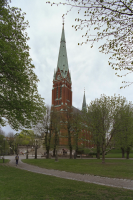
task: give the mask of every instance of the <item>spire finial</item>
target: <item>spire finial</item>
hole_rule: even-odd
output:
[[[64,27],[64,16],[63,14],[62,18],[63,24],[62,22],[63,25],[63,29]]]

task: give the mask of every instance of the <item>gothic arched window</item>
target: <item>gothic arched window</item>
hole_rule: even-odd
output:
[[[57,85],[56,97],[57,99],[58,97],[58,87]]]
[[[60,86],[60,97],[62,97],[62,86]]]

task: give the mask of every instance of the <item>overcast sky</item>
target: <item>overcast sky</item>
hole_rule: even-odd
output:
[[[120,86],[122,86],[122,80],[131,81],[133,74],[123,78],[119,78],[115,75],[115,71],[108,65],[108,61],[109,55],[102,54],[98,51],[98,47],[101,43],[96,43],[93,48],[90,48],[90,43],[79,46],[78,43],[83,41],[82,35],[85,31],[75,31],[72,25],[75,24],[75,19],[78,15],[77,14],[77,9],[74,9],[65,16],[65,30],[66,44],[68,60],[69,68],[71,73],[72,83],[72,89],[73,93],[72,100],[74,106],[81,109],[82,105],[84,89],[85,88],[86,99],[86,103],[89,105],[90,102],[96,98],[100,98],[100,94],[105,94],[111,96],[115,94],[123,96],[129,101],[133,101],[132,94],[133,85],[124,89],[120,89]],[[35,71],[40,81],[38,84],[38,90],[41,95],[45,100],[45,104],[51,105],[52,93],[52,85],[54,70],[57,66],[58,55],[59,51],[60,41],[62,29],[62,15],[71,7],[59,6],[50,6],[50,4],[46,4],[46,0],[12,0],[11,5],[22,9],[22,11],[26,13],[26,20],[28,20],[30,26],[27,30],[30,39],[28,43],[30,47],[30,53],[32,61],[35,66]],[[2,129],[7,133],[12,130],[8,125]],[[54,2],[58,2],[57,0]]]

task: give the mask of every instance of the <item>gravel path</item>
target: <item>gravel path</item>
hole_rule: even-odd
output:
[[[113,187],[122,188],[126,189],[133,190],[133,180],[127,179],[110,178],[97,176],[87,174],[81,175],[83,174],[79,174],[68,172],[62,171],[50,169],[41,168],[36,166],[30,165],[22,162],[21,159],[24,159],[24,157],[20,156],[19,162],[19,166],[18,164],[17,168],[33,172],[42,174],[54,176],[67,179],[75,180],[80,181],[97,184],[102,185],[110,186]],[[10,161],[9,165],[15,167],[16,167],[15,163],[14,156],[8,156],[7,159],[10,159]]]

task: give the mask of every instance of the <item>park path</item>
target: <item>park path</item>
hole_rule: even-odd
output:
[[[126,189],[133,190],[133,180],[127,179],[123,179],[113,178],[103,177],[86,174],[79,174],[63,171],[56,170],[50,169],[41,168],[36,166],[30,165],[22,162],[21,159],[23,159],[26,157],[20,156],[19,163],[19,164],[17,167],[17,168],[25,170],[32,172],[37,173],[54,176],[56,177],[68,179],[79,181],[88,182],[86,183],[91,183],[108,186],[113,187],[122,188]],[[15,157],[13,156],[7,156],[6,159],[10,159],[9,165],[13,167],[16,167],[15,162]]]

